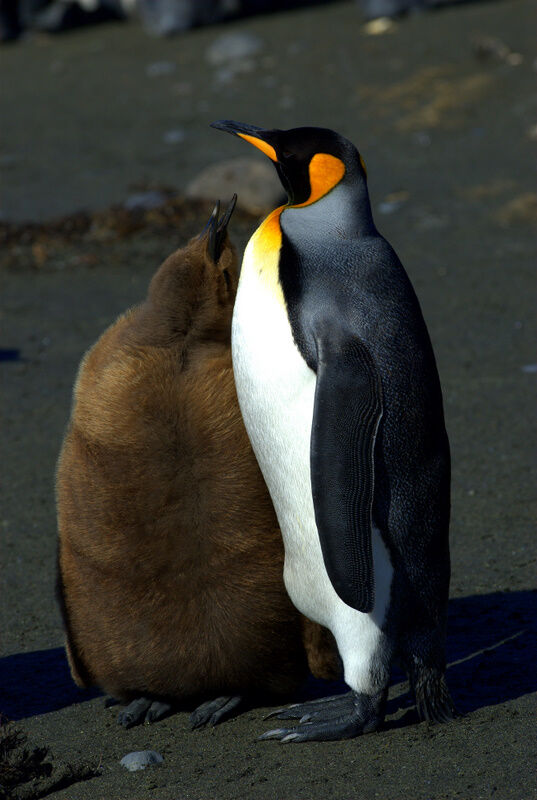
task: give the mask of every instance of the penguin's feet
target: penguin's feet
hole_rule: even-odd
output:
[[[202,704],[191,713],[190,718],[191,728],[195,729],[207,724],[213,726],[231,717],[236,708],[242,703],[243,699],[241,696],[223,696]]]
[[[361,734],[377,730],[383,723],[387,689],[371,696],[362,693],[352,692],[295,705],[270,713],[267,718],[274,717],[281,719],[299,719],[297,727],[273,729],[261,735],[258,740],[277,739],[285,743],[294,742],[337,740],[353,738]]]
[[[144,722],[149,724],[161,720],[171,712],[172,708],[171,704],[145,697],[141,697],[134,700],[121,711],[118,716],[118,723],[127,729]]]

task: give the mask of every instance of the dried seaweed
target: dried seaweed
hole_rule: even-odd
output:
[[[56,792],[78,783],[95,777],[101,774],[101,765],[95,767],[85,764],[75,766],[68,764],[54,771],[53,764],[46,759],[52,758],[48,747],[27,747],[27,736],[12,723],[0,717],[0,800],[41,800]]]
[[[9,722],[4,722],[0,727],[0,800],[16,800],[17,796],[16,789],[27,783],[36,779],[50,776],[52,772],[52,764],[46,761],[50,751],[46,747],[26,748],[27,736]]]

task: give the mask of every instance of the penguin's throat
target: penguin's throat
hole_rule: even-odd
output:
[[[281,214],[287,206],[281,206],[273,211],[261,224],[252,236],[247,246],[242,264],[240,282],[247,280],[254,276],[279,303],[283,303],[283,296],[281,286],[279,282],[279,260],[282,241],[282,231],[280,223]]]

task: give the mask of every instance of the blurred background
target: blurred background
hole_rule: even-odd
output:
[[[77,0],[23,0],[17,4],[0,0],[4,18],[17,11],[20,36],[1,45],[0,220],[36,220],[122,202],[145,186],[158,185],[183,192],[205,167],[228,158],[248,158],[268,169],[263,159],[207,127],[211,119],[231,118],[273,128],[312,124],[334,128],[355,142],[368,164],[371,187],[380,202],[395,193],[380,210],[387,214],[412,200],[427,204],[434,194],[450,195],[451,212],[461,203],[472,169],[483,169],[476,179],[494,176],[497,183],[481,201],[494,197],[499,209],[515,196],[512,182],[527,175],[537,131],[535,127],[533,17],[528,0],[502,0],[461,4],[415,3],[405,0],[383,0],[320,3],[217,0]],[[165,36],[156,36],[150,15],[167,20]],[[423,183],[417,195],[412,185],[415,178]],[[374,17],[376,11],[390,12],[391,16]],[[59,25],[44,25],[54,17]]]

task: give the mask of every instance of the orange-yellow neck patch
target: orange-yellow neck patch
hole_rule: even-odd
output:
[[[312,158],[309,165],[309,174],[311,191],[308,199],[303,203],[292,206],[294,208],[298,208],[307,206],[317,201],[337,185],[343,177],[345,173],[345,167],[342,161],[338,158],[329,154],[321,153],[316,153]]]
[[[259,138],[241,133],[236,134],[256,147],[262,152],[266,155],[274,162],[278,161],[275,149],[270,145],[266,142]]]
[[[256,274],[270,294],[276,298],[280,303],[284,303],[282,290],[279,281],[279,257],[282,240],[282,233],[280,223],[280,217],[285,205],[275,209],[261,224],[252,236],[247,246],[242,264],[241,277],[252,270]]]
[[[281,303],[285,303],[279,277],[279,258],[282,241],[282,232],[279,218],[286,208],[300,208],[314,203],[325,195],[338,184],[345,174],[345,166],[341,160],[329,154],[316,153],[309,163],[310,195],[307,201],[293,206],[281,206],[275,209],[261,224],[250,239],[244,256],[241,275],[254,272],[272,296]],[[263,150],[262,145],[269,147],[260,140],[245,135],[238,134]]]

